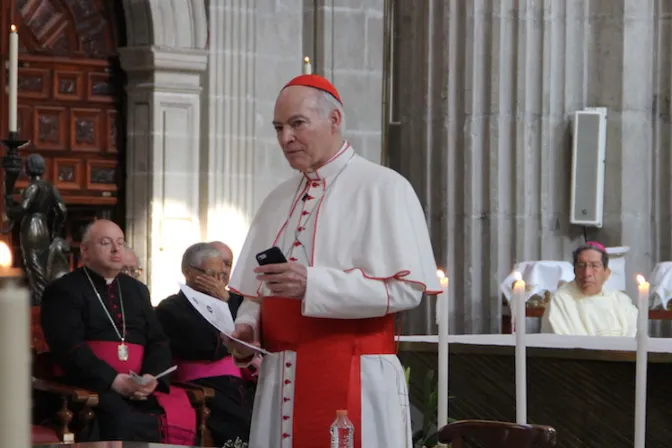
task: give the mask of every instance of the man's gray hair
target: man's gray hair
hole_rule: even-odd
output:
[[[221,256],[218,250],[207,243],[196,243],[186,249],[183,255],[181,266],[183,274],[190,267],[200,268],[202,264],[206,259],[213,258],[220,258]]]
[[[341,119],[340,129],[342,133],[345,129],[345,113],[342,104],[333,96],[329,93],[324,91],[319,91],[318,96],[318,105],[321,118],[328,118],[331,111],[336,110],[340,111]]]

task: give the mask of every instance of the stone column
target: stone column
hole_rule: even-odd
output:
[[[344,102],[346,118],[346,127],[345,136],[353,145],[359,154],[373,161],[379,162],[381,154],[383,54],[383,0],[351,1],[304,0],[303,41],[305,54],[313,59],[313,71],[324,76],[334,83]]]
[[[127,238],[145,266],[145,279],[152,292],[154,304],[176,291],[177,285],[171,280],[181,278],[180,263],[183,252],[190,244],[201,239],[199,216],[199,177],[200,111],[201,75],[207,66],[207,51],[192,49],[165,49],[161,47],[120,48],[121,64],[128,77],[127,92],[128,134],[127,149]]]
[[[207,95],[205,107],[202,174],[208,180],[202,184],[201,211],[206,239],[226,241],[237,254],[244,241],[251,220],[264,197],[291,173],[277,142],[272,124],[273,108],[276,97],[283,84],[300,72],[302,59],[301,36],[301,0],[278,2],[271,0],[259,0],[252,2],[223,0],[209,3],[209,64],[206,76]]]

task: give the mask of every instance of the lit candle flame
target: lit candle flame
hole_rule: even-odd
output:
[[[310,63],[310,59],[307,55],[305,58],[304,56],[304,62],[305,64],[309,64]]]
[[[638,285],[644,285],[642,284],[646,283],[646,279],[640,274],[639,273],[636,277],[636,282],[637,280]]]
[[[441,286],[444,291],[447,290],[448,286],[448,278],[443,270],[439,269],[437,271],[437,276],[439,279]]]
[[[520,272],[516,271],[515,270],[512,274],[514,281],[521,281],[522,279],[522,274]]]
[[[7,268],[12,266],[13,259],[11,251],[8,245],[4,241],[0,241],[0,268]]]
[[[13,23],[10,28],[11,32],[13,33],[17,32],[17,28]]]

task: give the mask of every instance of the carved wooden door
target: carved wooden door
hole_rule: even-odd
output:
[[[18,132],[21,138],[32,141],[20,155],[38,152],[44,157],[47,167],[46,178],[58,188],[68,207],[67,236],[74,248],[73,266],[77,263],[78,243],[84,225],[95,217],[106,217],[123,224],[123,201],[119,201],[123,183],[123,136],[122,121],[123,79],[118,66],[117,47],[122,36],[120,2],[109,0],[2,0],[1,28],[3,61],[7,61],[9,27],[12,22],[18,26],[20,46],[18,82]],[[6,138],[8,126],[6,90],[1,88],[0,136]],[[14,193],[18,194],[29,184],[23,173],[17,183]],[[11,238],[15,254],[19,254],[17,234]],[[2,85],[7,85],[6,72],[2,70]]]

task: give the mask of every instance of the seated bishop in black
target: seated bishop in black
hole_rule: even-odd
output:
[[[220,332],[205,319],[191,304],[181,291],[160,302],[156,309],[156,313],[171,343],[171,348],[177,368],[176,377],[181,381],[186,381],[209,387],[215,390],[215,398],[208,403],[210,413],[207,424],[213,438],[214,445],[218,447],[239,447],[247,446],[249,436],[256,383],[249,370],[236,367],[221,338]],[[203,276],[210,277],[210,281],[221,281],[224,266],[220,252],[207,243],[198,243],[188,248],[183,256],[182,269],[187,285],[196,290],[208,294],[201,286],[205,283]],[[235,320],[238,307],[242,302],[242,296],[232,294],[226,297],[229,308]]]
[[[111,221],[97,220],[86,230],[81,246],[83,266],[51,283],[44,292],[41,307],[41,323],[47,343],[57,365],[57,374],[63,382],[90,390],[99,394],[99,404],[95,410],[95,430],[90,437],[91,440],[122,440],[194,445],[196,432],[196,415],[184,390],[170,386],[170,375],[155,379],[157,375],[172,366],[170,346],[152,307],[149,292],[145,285],[131,277],[120,273],[125,249],[124,235],[120,228]],[[131,376],[131,372],[143,377],[144,381],[136,381]]]

